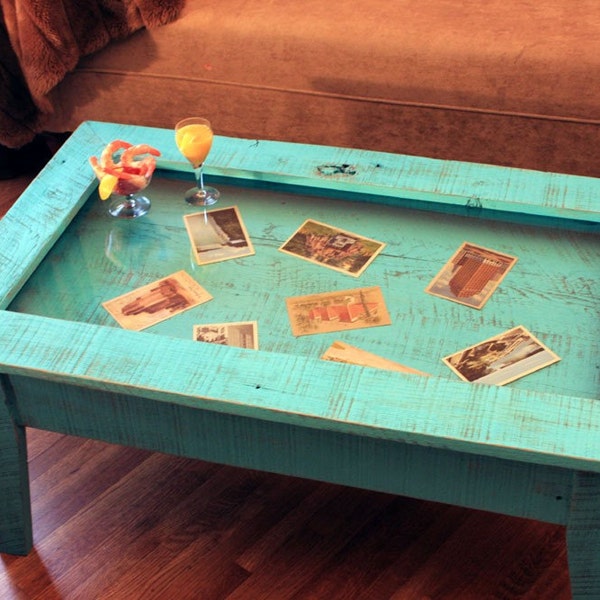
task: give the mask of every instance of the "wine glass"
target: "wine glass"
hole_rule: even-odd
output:
[[[198,206],[209,206],[215,204],[221,193],[213,187],[204,186],[203,179],[203,164],[211,148],[213,139],[213,133],[210,123],[207,119],[198,117],[189,117],[178,122],[175,126],[175,139],[178,149],[193,167],[197,185],[186,192],[185,200],[188,204]]]

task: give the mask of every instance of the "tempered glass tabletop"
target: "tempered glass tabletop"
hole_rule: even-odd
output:
[[[359,197],[280,185],[262,185],[242,179],[220,179],[216,184],[222,196],[215,208],[237,207],[255,250],[255,254],[199,266],[194,257],[183,217],[203,210],[185,205],[182,195],[192,182],[190,174],[158,170],[146,191],[152,202],[151,213],[137,220],[112,219],[94,191],[8,308],[12,311],[120,328],[102,303],[184,269],[214,298],[148,328],[146,332],[192,340],[194,325],[255,321],[258,329],[258,350],[318,357],[337,340],[438,377],[457,379],[441,358],[522,324],[560,357],[561,361],[507,385],[520,389],[596,398],[600,387],[600,286],[598,282],[600,243],[598,235],[579,226],[565,226],[565,222],[530,218],[497,218],[474,211],[428,210],[423,207]],[[330,292],[351,293],[372,286],[380,287],[392,324],[295,337],[286,307],[286,298]],[[518,257],[517,262],[481,310],[427,294],[425,288],[464,241]],[[358,278],[282,252],[280,247],[308,218],[386,244],[383,250]]]

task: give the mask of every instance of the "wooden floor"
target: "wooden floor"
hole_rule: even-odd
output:
[[[428,502],[190,460],[30,429],[28,433],[35,541],[35,550],[27,557],[2,556],[0,563],[0,599],[83,599],[321,600],[380,599],[411,600],[440,599],[455,600],[514,599],[567,600],[569,592],[563,528]]]
[[[28,557],[0,556],[0,600],[188,599],[193,600],[489,600],[566,600],[570,598],[564,528],[556,526],[427,502],[179,458],[46,432],[27,430],[33,513],[35,548]],[[31,177],[0,182],[0,215],[7,210]]]
[[[6,180],[0,180],[0,218],[4,215],[27,186],[31,183],[32,175],[22,175],[12,179]]]

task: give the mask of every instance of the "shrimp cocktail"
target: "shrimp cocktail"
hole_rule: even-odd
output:
[[[149,198],[137,194],[148,186],[156,166],[155,157],[160,156],[160,152],[151,146],[143,144],[135,145],[119,140],[115,140],[106,146],[99,160],[95,157],[90,157],[90,163],[99,182],[99,196],[104,201],[114,194],[120,196],[110,204],[108,212],[113,216],[123,218],[134,218],[142,216],[148,212],[151,204]]]
[[[200,206],[208,206],[216,203],[220,193],[215,188],[203,185],[203,164],[211,148],[213,140],[213,131],[208,120],[198,117],[191,117],[179,121],[175,126],[175,141],[179,150],[192,165],[195,174],[197,185],[186,192],[185,199],[188,204]]]

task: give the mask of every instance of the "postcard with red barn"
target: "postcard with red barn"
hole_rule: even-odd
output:
[[[293,336],[299,336],[380,326],[392,324],[380,287],[374,286],[317,294],[287,298],[286,303]]]

